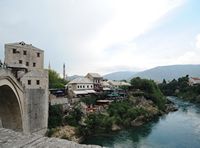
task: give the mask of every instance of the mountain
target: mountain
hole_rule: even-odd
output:
[[[130,71],[118,71],[120,72],[115,72],[107,74],[103,76],[104,79],[113,80],[126,80],[133,76],[136,72]]]
[[[171,80],[175,78],[176,79],[180,77],[188,75],[191,76],[196,77],[200,77],[200,65],[171,65],[169,66],[161,66],[157,67],[147,70],[137,73],[132,76],[132,78],[134,77],[138,77],[150,79],[161,82],[163,81],[163,79],[167,80]]]

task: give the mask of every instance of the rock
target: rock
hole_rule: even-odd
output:
[[[172,111],[177,111],[178,109],[173,103],[169,103],[165,105],[165,113],[174,112]]]
[[[144,121],[145,117],[144,116],[140,116],[135,119],[136,120],[131,121],[131,126],[140,126],[144,124]]]
[[[118,126],[119,125],[114,124],[112,126],[112,131],[117,131],[122,129]]]

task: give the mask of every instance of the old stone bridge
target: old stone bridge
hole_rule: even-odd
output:
[[[26,109],[24,97],[24,90],[22,86],[16,79],[9,70],[8,70],[1,68],[0,71],[0,127],[11,129],[12,129],[16,131],[26,132],[26,128],[28,127],[26,120],[28,114],[26,113]]]
[[[13,74],[10,69],[0,67],[0,127],[14,130],[15,131],[19,131],[25,133],[34,133],[43,134],[45,133],[47,129],[48,119],[48,88],[44,89],[39,87],[40,88],[27,88],[23,83],[22,85],[20,80],[19,82],[17,79]]]

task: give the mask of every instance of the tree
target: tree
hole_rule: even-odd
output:
[[[48,128],[54,128],[58,126],[61,126],[62,124],[62,120],[63,112],[62,107],[61,105],[57,105],[51,106],[50,104],[49,109],[49,113],[48,124]]]
[[[64,79],[60,78],[59,74],[55,71],[53,70],[49,70],[49,88],[64,88],[65,86],[68,82]]]
[[[141,79],[140,77],[136,77],[131,80],[131,84],[134,89],[139,89],[143,91],[145,95],[146,98],[152,100],[161,110],[165,108],[164,107],[166,100],[164,96],[157,85],[154,81],[145,79]]]
[[[166,84],[166,80],[164,78],[162,83],[165,84]]]

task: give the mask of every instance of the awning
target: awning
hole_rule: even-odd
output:
[[[84,90],[88,93],[96,93],[96,91],[92,90]]]
[[[88,94],[88,92],[84,91],[73,91],[74,94],[79,95],[84,94]]]
[[[113,102],[113,100],[97,100],[98,103],[109,103]]]
[[[107,90],[112,90],[110,88],[106,87],[102,89],[106,91]]]

